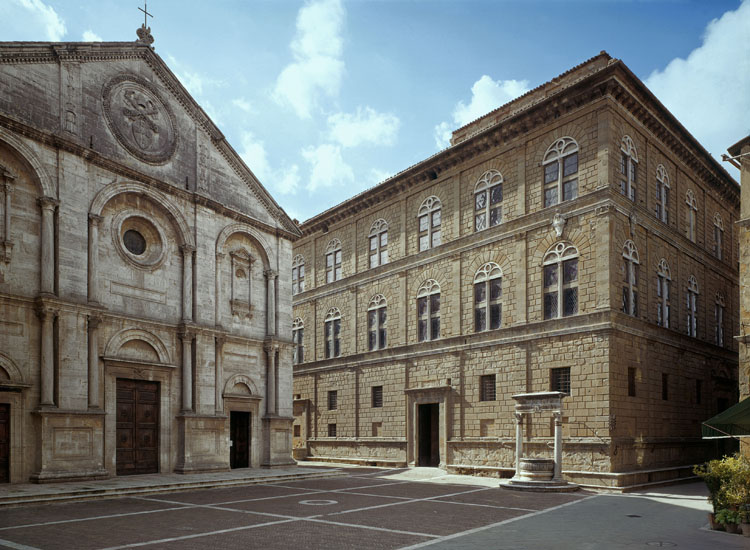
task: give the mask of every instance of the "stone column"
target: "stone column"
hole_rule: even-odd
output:
[[[3,184],[4,192],[4,229],[3,238],[5,242],[10,241],[11,215],[11,196],[13,189],[12,178],[6,175],[4,178],[5,180]]]
[[[223,369],[223,346],[225,341],[224,337],[217,337],[215,340],[215,410],[216,414],[223,414],[224,410],[223,408],[222,393]]]
[[[44,294],[54,294],[55,264],[54,241],[54,212],[57,205],[58,201],[49,197],[41,197],[38,201],[42,211],[41,250],[41,292]]]
[[[40,388],[40,406],[55,407],[54,396],[54,320],[57,314],[55,310],[43,305],[38,307],[37,313],[41,321],[41,328],[40,377],[41,381]]]
[[[89,214],[88,267],[88,301],[94,303],[99,303],[98,272],[98,233],[99,225],[103,218],[94,214]]]
[[[189,332],[185,331],[180,336],[182,340],[182,412],[192,412],[193,408],[192,389],[193,374],[192,353],[192,339],[193,335]]]
[[[517,412],[515,413],[516,423],[516,440],[515,475],[517,478],[520,474],[520,461],[523,455],[523,414]]]
[[[88,405],[89,409],[101,409],[100,392],[100,383],[98,353],[98,335],[97,328],[101,321],[100,317],[89,315],[88,319]]]
[[[222,293],[221,271],[223,258],[225,257],[225,253],[217,252],[216,255],[215,284],[215,326],[221,326],[221,306],[223,298]]]
[[[264,271],[264,274],[266,278],[267,286],[267,335],[272,336],[276,336],[276,298],[275,285],[278,274],[275,270],[269,269]]]
[[[193,262],[192,257],[195,247],[188,245],[182,245],[180,248],[183,255],[183,308],[182,315],[183,321],[192,321],[193,307]]]
[[[277,346],[270,342],[263,345],[267,355],[267,372],[266,395],[266,411],[267,415],[275,415],[277,411],[276,394],[276,354]]]
[[[562,458],[562,412],[554,412],[554,467],[553,480],[561,480]]]

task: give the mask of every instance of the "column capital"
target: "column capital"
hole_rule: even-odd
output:
[[[37,303],[35,306],[35,312],[38,317],[43,321],[48,320],[53,320],[58,314],[58,309],[51,306],[51,305],[43,303]]]
[[[11,172],[2,166],[0,166],[0,180],[4,182],[6,185],[10,185],[13,181],[15,177]]]
[[[553,411],[554,422],[556,426],[561,426],[562,424],[562,412],[560,411],[555,411],[554,413]]]
[[[192,245],[187,244],[183,244],[179,247],[183,254],[184,255],[188,255],[193,253],[196,249],[196,247]]]
[[[88,217],[90,225],[97,226],[98,226],[100,222],[104,219],[102,216],[96,214],[90,213],[89,212]]]
[[[227,340],[226,335],[222,334],[215,336],[215,341],[218,346],[221,347],[225,344],[226,340]]]
[[[276,342],[272,341],[271,341],[264,342],[264,346],[263,344],[264,349],[267,353],[271,353],[278,350],[280,345]]]
[[[87,316],[87,327],[89,331],[95,330],[99,326],[103,320],[101,316],[96,314],[92,314]]]
[[[178,334],[179,339],[191,341],[196,336],[197,332],[194,328],[183,325],[178,328],[177,334]]]
[[[516,419],[516,423],[519,424],[523,424],[523,413],[515,412],[514,415]]]
[[[3,184],[3,188],[6,195],[10,195],[13,191],[14,186],[13,182],[13,178],[8,179],[4,179]]]
[[[264,270],[264,276],[268,279],[274,279],[278,276],[278,272],[272,269],[268,269]]]
[[[224,259],[226,255],[226,253],[222,252],[216,252],[216,259],[219,260],[219,261]]]
[[[61,203],[57,200],[52,197],[42,196],[44,197],[39,197],[37,201],[41,208],[44,210],[54,211],[54,209]]]

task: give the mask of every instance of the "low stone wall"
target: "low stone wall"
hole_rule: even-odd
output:
[[[405,461],[406,453],[406,441],[390,439],[365,439],[319,438],[308,440],[309,458],[314,459],[315,457],[346,458],[374,460]]]

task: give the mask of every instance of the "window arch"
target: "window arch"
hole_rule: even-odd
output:
[[[369,234],[369,267],[372,268],[381,265],[387,264],[389,260],[387,247],[388,241],[388,224],[385,220],[381,218],[372,223]]]
[[[662,258],[657,267],[657,325],[668,328],[670,327],[670,298],[671,270],[666,260]]]
[[[724,229],[723,220],[720,213],[716,212],[713,219],[714,227],[714,254],[718,260],[723,260],[723,237]]]
[[[724,321],[725,301],[724,296],[721,292],[717,292],[715,298],[715,345],[724,347]]]
[[[295,295],[305,291],[305,260],[303,256],[298,254],[293,258],[292,269],[292,294]]]
[[[493,262],[488,262],[479,268],[474,277],[474,304],[475,332],[497,329],[501,327],[502,307],[501,301],[502,295],[502,270],[499,265]]]
[[[670,186],[669,177],[665,167],[661,164],[659,164],[656,169],[656,215],[659,220],[665,223],[668,223],[668,211]]]
[[[697,209],[698,210],[697,200],[692,190],[688,189],[686,193],[686,202],[688,209],[687,216],[688,232],[687,236],[691,241],[696,242]]]
[[[698,284],[696,279],[692,274],[688,280],[686,292],[687,320],[687,332],[689,336],[697,337],[697,303],[699,292]]]
[[[543,262],[544,319],[549,319],[576,314],[578,310],[578,261],[579,253],[575,246],[568,242],[562,241],[552,246],[544,255]]]
[[[636,147],[631,137],[626,135],[622,137],[621,146],[620,171],[620,192],[634,202],[636,199],[637,171],[638,157]]]
[[[578,155],[579,147],[576,141],[571,137],[566,136],[555,141],[547,150],[543,158],[544,180],[544,207],[551,206],[563,201],[571,200],[577,198],[578,180]]]
[[[329,283],[342,279],[342,247],[340,239],[332,239],[328,244],[325,251],[326,263],[326,282]]]
[[[340,344],[341,312],[337,307],[333,307],[327,312],[324,323],[325,358],[338,357],[341,353]]]
[[[435,196],[431,196],[423,201],[418,211],[419,233],[419,251],[423,251],[441,245],[441,200]]]
[[[382,294],[377,294],[371,298],[368,307],[368,347],[369,351],[386,348],[387,343],[387,302],[385,298]]]
[[[624,263],[624,274],[622,296],[622,311],[627,314],[633,316],[638,316],[638,270],[640,262],[638,252],[636,247],[632,240],[627,240],[624,245],[622,254]]]
[[[430,279],[423,282],[417,293],[418,342],[433,340],[440,337],[440,286],[434,279]]]
[[[304,322],[299,316],[293,320],[292,329],[293,353],[293,364],[298,364],[304,362],[304,346],[303,342],[304,338]]]
[[[492,227],[500,224],[502,220],[503,178],[502,174],[496,170],[488,170],[480,177],[475,186],[474,194],[475,210],[475,231],[480,231],[488,227]]]

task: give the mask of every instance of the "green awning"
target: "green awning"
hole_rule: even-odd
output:
[[[742,401],[729,408],[708,420],[702,423],[702,437],[705,439],[724,438],[740,436],[750,436],[750,398],[747,398]]]

